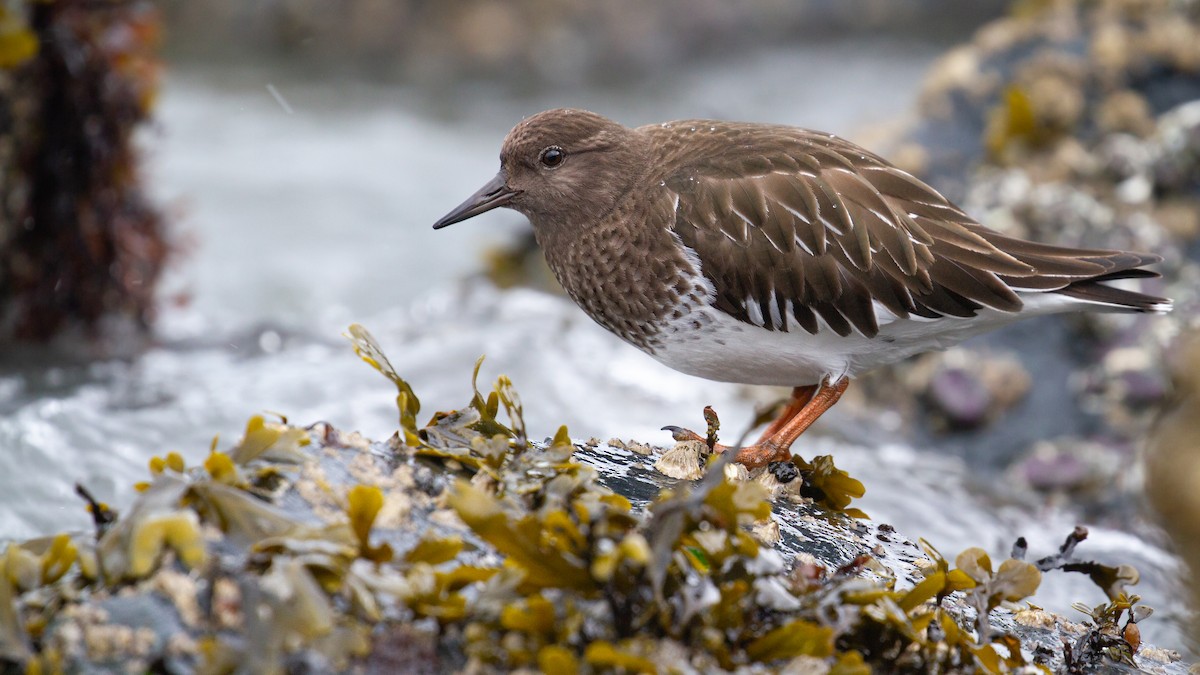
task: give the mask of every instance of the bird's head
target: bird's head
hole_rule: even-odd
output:
[[[522,121],[506,137],[500,155],[501,169],[491,181],[434,225],[438,229],[501,206],[512,208],[529,217],[535,228],[582,225],[600,218],[611,210],[641,175],[644,159],[637,132],[597,114],[577,109],[555,109],[536,114]]]

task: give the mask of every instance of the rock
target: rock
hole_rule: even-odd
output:
[[[919,358],[905,375],[905,383],[925,401],[933,418],[932,427],[947,431],[967,431],[980,428],[998,419],[1024,398],[1033,381],[1020,361],[1013,354],[999,354],[960,345],[944,353],[928,355]]]
[[[889,33],[913,32],[966,33],[1005,6],[1001,0],[987,0],[949,5],[933,0],[889,4],[872,0],[846,0],[836,3],[781,3],[770,0],[751,0],[735,5],[667,0],[660,3],[623,3],[610,5],[567,0],[549,10],[537,0],[518,0],[500,3],[483,0],[428,4],[413,0],[346,0],[334,10],[322,0],[285,0],[263,5],[247,5],[237,0],[210,0],[200,3],[164,4],[175,49],[191,55],[224,57],[230,48],[336,72],[354,67],[374,77],[387,76],[436,86],[481,77],[527,91],[530,86],[629,81],[638,76],[660,76],[733,51],[749,51],[829,35],[831,31],[863,34],[866,40],[885,27]],[[216,49],[210,37],[215,33],[224,36],[223,49]]]
[[[931,379],[928,396],[931,403],[937,411],[944,415],[951,429],[973,428],[982,425],[992,409],[992,398],[980,380],[964,369],[945,368],[939,370]]]
[[[1081,499],[1087,493],[1102,493],[1113,489],[1118,475],[1130,462],[1128,455],[1102,443],[1067,438],[1037,442],[1026,456],[1017,460],[1010,471],[1015,484],[1023,485],[1040,492],[1071,492]]]
[[[1180,554],[1191,570],[1193,579],[1200,575],[1200,523],[1195,516],[1200,510],[1200,455],[1195,451],[1200,437],[1200,333],[1194,329],[1179,338],[1171,352],[1173,391],[1170,401],[1147,446],[1145,464],[1146,495],[1160,522],[1171,538]],[[1193,607],[1200,607],[1200,587],[1192,583]],[[1191,618],[1191,634],[1200,640],[1200,626]]]
[[[1096,313],[1032,320],[990,334],[942,355],[922,356],[861,379],[870,410],[892,408],[911,428],[891,431],[960,454],[980,468],[1008,465],[1040,439],[1057,438],[1070,445],[1087,436],[1105,438],[1102,458],[1115,451],[1121,468],[1129,464],[1118,449],[1138,445],[1166,392],[1161,366],[1164,346],[1200,308],[1200,135],[1200,82],[1191,66],[1200,44],[1200,17],[1192,7],[1164,1],[1120,0],[1103,3],[1065,0],[1051,3],[1024,3],[979,31],[968,43],[948,51],[930,70],[920,98],[917,119],[895,144],[927,180],[987,226],[1012,236],[1068,246],[1133,250],[1163,255],[1163,262],[1150,267],[1164,277],[1126,281],[1128,288],[1175,299],[1175,311],[1167,317]],[[1048,488],[1059,481],[1086,481],[1097,467],[1069,453],[1019,460],[1015,471]],[[974,359],[989,352],[1011,352],[1021,360],[1009,385],[985,381]],[[1136,490],[1137,481],[1121,480],[1114,491]],[[997,400],[997,391],[1012,391],[1008,404]],[[919,400],[930,414],[915,408]],[[1000,432],[999,419],[1011,433]]]
[[[1011,145],[1010,141],[1046,148],[1073,137],[1088,143],[1107,133],[1133,133],[1144,137],[1153,132],[1155,118],[1186,102],[1200,98],[1200,86],[1190,66],[1200,43],[1200,22],[1192,11],[1171,3],[1122,0],[1102,5],[1070,0],[1052,3],[995,20],[979,31],[971,43],[948,51],[930,71],[919,102],[921,118],[902,144],[917,143],[927,151],[925,176],[952,198],[964,197],[975,169],[989,161],[987,138],[993,139],[992,160],[1013,151],[1006,162],[1032,168],[1034,157]],[[998,128],[997,116],[1014,90],[1031,106],[1036,126],[1030,129]],[[1081,56],[1080,45],[1091,45]]]

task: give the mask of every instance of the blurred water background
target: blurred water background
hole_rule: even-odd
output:
[[[889,13],[884,3],[815,3],[784,21],[764,11],[722,31],[717,4],[677,15],[628,9],[641,23],[625,25],[615,9],[601,38],[568,21],[554,30],[521,28],[528,15],[477,2],[475,14],[422,19],[444,27],[442,33],[387,33],[364,1],[352,21],[314,3],[267,3],[269,12],[195,1],[168,5],[167,63],[155,123],[143,136],[146,183],[169,213],[178,253],[164,281],[154,347],[129,358],[100,358],[22,347],[0,357],[0,540],[88,527],[88,516],[71,493],[76,480],[122,509],[151,456],[177,450],[191,463],[203,461],[213,434],[234,442],[249,415],[272,410],[303,424],[323,420],[382,439],[397,428],[391,385],[357,360],[340,334],[351,321],[370,327],[423,400],[424,413],[461,406],[469,396],[471,363],[485,353],[484,378],[507,372],[523,396],[531,433],[542,438],[565,422],[576,439],[619,436],[666,444],[665,424],[699,425],[701,407],[712,404],[730,429],[750,418],[755,401],[740,387],[700,381],[668,370],[604,332],[561,297],[532,290],[499,291],[479,275],[486,252],[525,233],[524,218],[506,210],[436,233],[429,226],[494,173],[502,136],[524,115],[559,105],[590,108],[631,125],[698,116],[794,124],[841,134],[868,144],[911,112],[925,71],[937,57],[997,12],[1001,3],[926,2]],[[835,408],[797,448],[801,454],[833,453],[841,467],[867,484],[862,509],[909,536],[926,538],[949,556],[976,544],[1003,555],[1019,535],[1027,537],[1035,554],[1049,553],[1082,517],[1070,504],[1012,495],[990,458],[955,457],[909,445],[893,433],[901,422],[887,412],[866,424]],[[1144,625],[1150,639],[1180,649],[1177,563],[1150,527],[1129,528],[1096,524],[1080,555],[1138,566],[1144,578],[1138,590],[1164,616]],[[1085,579],[1055,578],[1035,601],[1064,612],[1072,600],[1099,604],[1104,596]],[[380,11],[420,11],[427,3],[376,3]],[[669,31],[674,21],[690,16],[690,28]]]

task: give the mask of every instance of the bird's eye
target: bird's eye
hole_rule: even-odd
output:
[[[560,148],[556,146],[551,146],[546,148],[540,153],[539,160],[542,165],[548,168],[554,168],[560,165],[563,161],[565,157],[564,151]]]

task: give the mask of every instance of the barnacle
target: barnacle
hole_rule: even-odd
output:
[[[654,465],[655,469],[670,477],[685,480],[693,480],[698,479],[704,475],[704,460],[708,454],[708,447],[701,441],[689,440],[677,443],[662,454]]]

